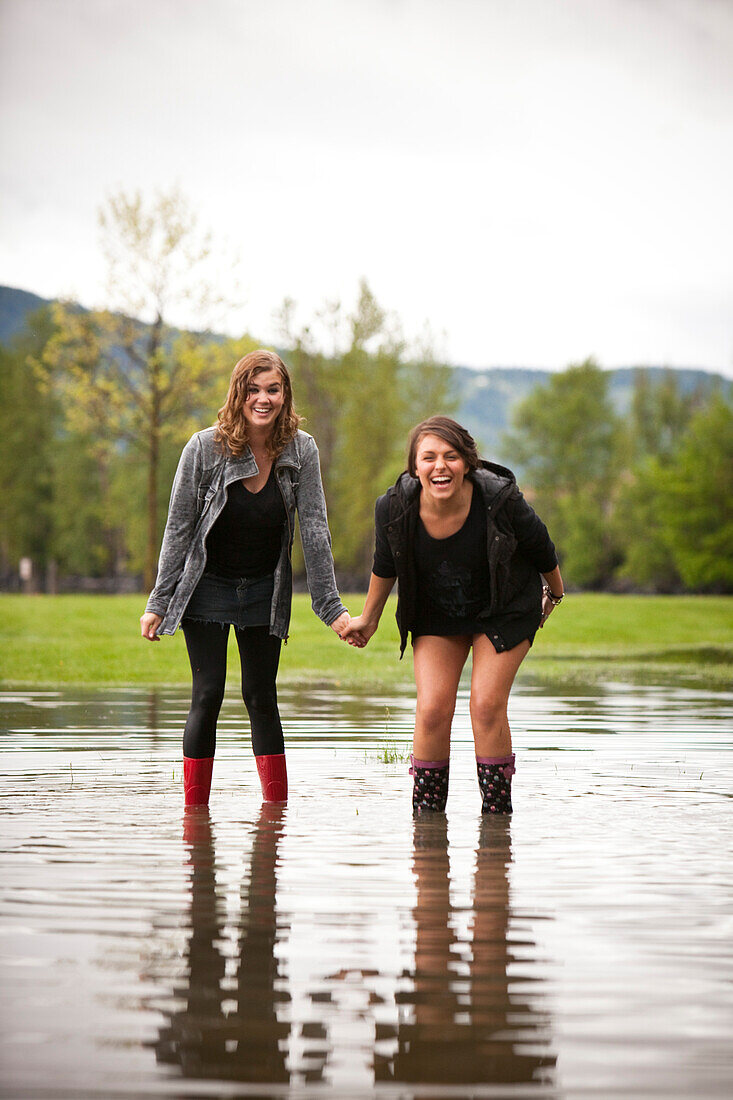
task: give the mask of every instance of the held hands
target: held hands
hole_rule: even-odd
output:
[[[368,639],[364,638],[359,629],[354,627],[355,619],[350,616],[348,612],[343,612],[330,626],[340,638],[356,648],[364,648]]]
[[[363,615],[352,617],[340,636],[351,644],[363,649],[377,630],[378,622],[371,622]]]
[[[140,617],[141,631],[142,637],[152,641],[159,641],[160,639],[156,632],[163,620],[162,617],[154,613],[146,612]]]

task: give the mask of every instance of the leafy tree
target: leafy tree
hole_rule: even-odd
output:
[[[633,469],[622,472],[620,485],[614,500],[613,522],[614,534],[621,558],[615,573],[618,580],[651,591],[672,593],[682,588],[681,579],[673,555],[662,528],[660,513],[660,478],[664,463],[658,455],[648,455],[634,463]]]
[[[323,332],[319,337],[311,324],[298,329],[296,319],[296,304],[293,299],[286,298],[276,316],[276,323],[288,350],[283,353],[287,360],[292,378],[297,411],[305,420],[304,426],[317,440],[324,480],[328,490],[338,435],[338,426],[344,388],[344,381],[338,356],[323,347]],[[332,302],[317,314],[316,322],[325,322],[330,331],[340,320],[340,305]]]
[[[294,322],[294,303],[287,300],[280,314],[281,331],[293,350],[286,355],[292,365],[298,410],[306,416],[306,427],[315,437],[319,446],[334,546],[334,556],[339,568],[367,575],[371,564],[374,502],[403,468],[407,433],[412,425],[432,413],[453,411],[454,403],[449,397],[450,371],[435,355],[429,335],[411,349],[407,344],[395,319],[380,306],[365,280],[361,282],[356,307],[348,313],[337,303],[327,303],[311,325],[297,331]]]
[[[86,439],[81,435],[66,430],[60,432],[55,444],[52,466],[53,492],[51,507],[52,531],[51,552],[61,574],[89,577],[108,576],[122,571],[125,547],[125,534],[122,518],[127,515],[127,509],[116,511],[112,508],[109,493],[111,470],[86,445]]]
[[[658,466],[659,515],[664,538],[674,558],[675,564],[686,587],[699,591],[733,592],[733,557],[730,552],[733,541],[733,408],[719,395],[715,395],[707,406],[694,415],[678,451],[670,463]]]
[[[643,368],[635,371],[631,405],[618,436],[617,465],[619,476],[614,497],[613,528],[621,559],[616,571],[617,578],[656,591],[671,592],[679,589],[682,584],[672,551],[665,536],[659,513],[660,499],[660,476],[665,464],[675,453],[695,411],[707,398],[702,392],[682,393],[676,372],[668,370],[658,379]]]
[[[634,384],[630,409],[621,436],[622,453],[621,457],[627,464],[632,457],[642,459],[649,455],[664,456],[672,453],[696,410],[706,404],[709,396],[699,388],[688,394],[682,392],[676,372],[669,369],[657,381],[646,369],[640,368],[634,372]]]
[[[108,266],[108,291],[112,308],[88,312],[61,303],[55,310],[56,333],[45,350],[44,365],[64,408],[69,429],[86,436],[111,502],[115,460],[129,451],[143,459],[146,470],[146,520],[144,577],[147,588],[153,584],[164,504],[160,494],[162,457],[166,450],[176,451],[203,416],[210,417],[223,396],[235,347],[172,328],[170,315],[188,309],[197,318],[220,303],[205,272],[211,246],[184,198],[174,190],[145,204],[140,195],[114,195],[100,212],[102,243]],[[241,353],[255,345],[245,339],[235,350]]]
[[[513,430],[504,438],[503,451],[513,455],[523,470],[523,477],[539,513],[545,521],[558,547],[569,581],[584,588],[605,584],[614,566],[615,552],[609,523],[611,495],[615,477],[614,461],[618,422],[610,401],[607,375],[590,359],[551,376],[546,384],[536,387],[516,408],[513,418]]]
[[[0,347],[0,565],[4,571],[15,569],[20,558],[28,555],[41,568],[47,564],[51,552],[54,438],[61,420],[57,404],[45,390],[30,365],[34,355],[39,355],[53,331],[50,312],[45,308],[31,315],[24,334],[15,339],[9,347]]]

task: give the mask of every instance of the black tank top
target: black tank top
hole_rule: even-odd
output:
[[[462,527],[452,535],[443,539],[436,539],[430,536],[418,517],[415,546],[415,557],[417,577],[417,614],[413,634],[450,634],[473,633],[482,629],[476,622],[477,616],[490,603],[490,593],[486,527],[480,492],[474,487],[468,515]]]
[[[207,537],[207,558],[206,571],[219,576],[231,578],[255,578],[274,572],[280,554],[283,530],[287,518],[283,499],[275,477],[274,462],[267,482],[257,494],[247,490],[241,480],[230,483],[227,489],[227,501]]]

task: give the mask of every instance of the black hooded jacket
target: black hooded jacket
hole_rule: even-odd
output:
[[[478,616],[498,652],[513,647],[536,632],[541,619],[542,581],[540,574],[550,572],[559,564],[554,545],[544,524],[524,498],[511,471],[500,465],[484,461],[479,469],[468,475],[482,495],[487,525],[487,565],[490,583],[490,602]],[[375,539],[374,574],[381,577],[398,577],[397,623],[400,631],[401,655],[406,647],[408,632],[414,626],[417,595],[417,574],[414,557],[415,536],[419,510],[420,482],[405,471],[387,492],[377,500],[375,508]]]

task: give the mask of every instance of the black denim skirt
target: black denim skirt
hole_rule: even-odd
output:
[[[253,578],[227,578],[204,572],[188,603],[183,618],[232,625],[241,629],[248,627],[269,625],[274,585],[274,574]]]

